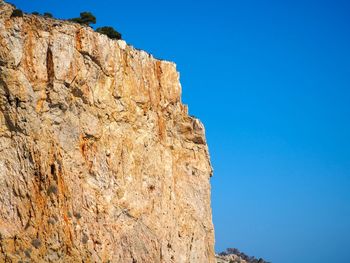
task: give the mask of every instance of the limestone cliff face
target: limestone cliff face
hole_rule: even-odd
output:
[[[180,101],[181,90],[179,76],[173,63],[157,60],[145,52],[136,50],[121,41],[114,41],[85,27],[67,22],[33,16],[11,17],[13,7],[0,1],[0,262],[195,262],[215,262],[213,228],[211,216],[209,179],[212,171],[209,160],[203,125],[196,119],[188,116],[187,108]]]

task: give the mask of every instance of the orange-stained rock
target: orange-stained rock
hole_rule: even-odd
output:
[[[111,40],[87,27],[68,22],[28,15],[11,18],[13,7],[0,1],[0,262],[173,262],[210,263],[215,262],[214,247],[214,237],[210,203],[210,178],[212,171],[210,164],[203,125],[195,118],[188,116],[187,107],[181,103],[181,87],[175,65],[170,62],[157,60],[145,52],[136,50],[122,41]]]

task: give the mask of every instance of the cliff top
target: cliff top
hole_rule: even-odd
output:
[[[66,26],[70,27],[74,27],[76,30],[83,29],[95,34],[99,35],[99,37],[108,39],[108,41],[116,42],[121,49],[126,49],[131,50],[134,52],[139,52],[143,56],[147,56],[152,59],[161,61],[162,62],[172,64],[176,69],[176,63],[167,60],[154,57],[151,53],[135,47],[129,44],[127,44],[125,40],[117,40],[111,39],[105,35],[95,31],[92,27],[80,24],[76,22],[70,21],[66,19],[62,19],[53,17],[49,17],[38,15],[30,14],[23,12],[23,17],[12,17],[12,19],[23,19],[28,22],[34,22],[42,28],[57,28]],[[0,19],[7,19],[11,17],[13,12],[17,7],[10,3],[5,2],[4,0],[0,0]]]
[[[120,40],[116,41],[78,24],[34,15],[13,16],[14,6],[2,3],[0,9],[0,188],[1,195],[0,208],[0,262],[17,262],[21,261],[44,262],[139,262],[150,263],[173,262],[215,262],[214,247],[214,232],[211,215],[210,198],[210,177],[212,173],[204,128],[200,121],[188,115],[187,107],[181,103],[181,87],[178,73],[173,63],[157,60],[146,52],[137,50]]]

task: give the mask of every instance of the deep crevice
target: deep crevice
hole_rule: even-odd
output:
[[[53,85],[54,80],[55,76],[54,69],[53,55],[50,47],[48,47],[46,61],[47,75],[48,79],[48,83],[49,87],[52,87]]]

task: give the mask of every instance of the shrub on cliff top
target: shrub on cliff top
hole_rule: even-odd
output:
[[[11,17],[23,17],[23,11],[19,9],[14,9],[11,15]]]
[[[31,15],[42,16],[46,18],[53,18],[53,15],[51,13],[47,12],[46,12],[42,14],[38,13],[40,12],[35,11],[31,13],[33,14]]]
[[[53,15],[50,13],[46,12],[42,15],[45,17],[49,18],[53,18]]]
[[[97,28],[96,31],[96,32],[100,32],[99,33],[107,35],[109,38],[114,39],[118,39],[116,40],[122,39],[122,35],[118,32],[112,27],[108,26],[104,26],[104,27]]]
[[[96,22],[96,17],[90,12],[81,12],[79,18],[73,18],[68,20],[74,22],[75,22],[80,24],[89,26],[91,24],[95,24]]]
[[[235,255],[244,260],[248,263],[270,263],[261,258],[258,259],[253,256],[249,256],[235,248],[229,248],[224,252],[219,253],[219,255],[224,256],[231,255]],[[231,263],[239,262],[235,260],[231,261],[230,262]]]

